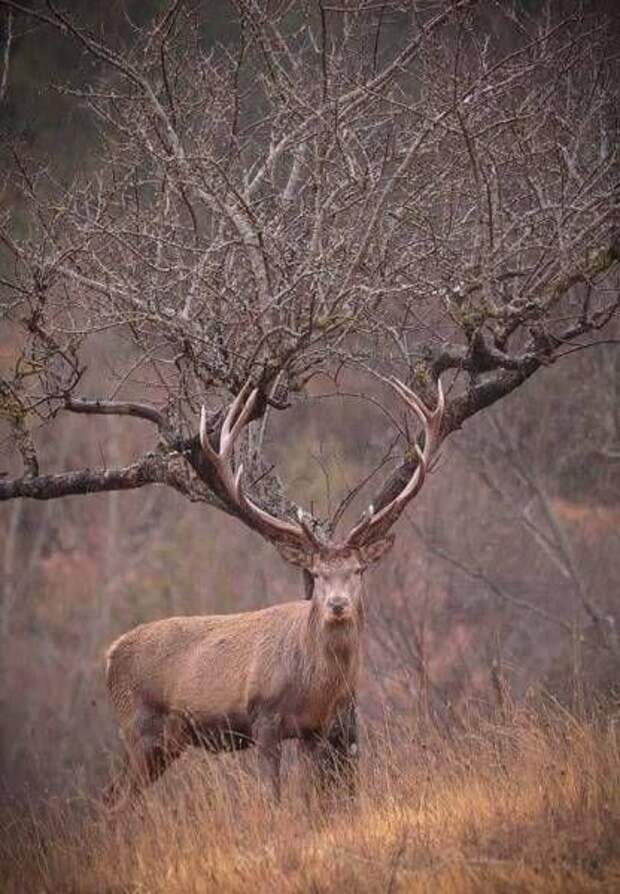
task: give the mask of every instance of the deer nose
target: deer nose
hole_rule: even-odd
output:
[[[336,616],[341,616],[345,611],[348,606],[348,600],[341,597],[331,597],[328,601],[328,606],[332,613]]]

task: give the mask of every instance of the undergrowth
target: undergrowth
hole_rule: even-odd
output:
[[[354,801],[319,802],[302,796],[303,784],[293,762],[281,805],[274,805],[244,761],[234,757],[210,758],[197,754],[180,764],[150,791],[142,807],[111,819],[85,798],[47,803],[44,808],[3,809],[0,890],[22,894],[202,894],[206,892],[434,892],[558,892],[563,894],[620,890],[620,718],[609,715],[580,719],[556,705],[534,711],[520,709],[504,722],[478,720],[451,734],[420,734],[419,729],[400,726],[368,743],[361,769],[359,794]]]

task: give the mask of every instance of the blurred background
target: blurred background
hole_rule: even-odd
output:
[[[620,358],[617,321],[599,346],[570,354],[450,437],[435,474],[398,525],[396,548],[385,563],[367,575],[368,638],[361,700],[363,719],[370,726],[383,722],[386,712],[431,726],[459,728],[472,704],[501,705],[543,689],[561,700],[617,697],[620,665],[617,635],[620,569]],[[303,597],[302,578],[267,544],[216,509],[190,503],[161,487],[131,492],[68,498],[41,503],[18,500],[0,505],[0,785],[6,794],[64,792],[102,780],[118,741],[103,678],[105,649],[116,636],[138,623],[169,615],[238,611]],[[296,405],[272,421],[267,447],[292,499],[322,515],[333,510],[349,487],[374,468],[392,434],[380,409],[364,399],[368,386],[351,379],[346,390],[358,396],[333,395],[317,380],[314,392],[326,398]],[[93,63],[55,32],[32,25],[14,41],[10,86],[0,107],[0,128],[37,159],[61,158],[67,176],[85,161],[93,135],[88,119],[68,96],[49,88],[49,83],[80,83]],[[124,464],[148,448],[150,428],[138,420],[67,417],[47,427],[37,446],[45,470]],[[99,5],[66,0],[65,9],[79,13],[92,26],[130,43],[134,25],[147,22],[164,4],[143,0]],[[229,21],[224,4],[212,3],[204,23],[210,39],[225,39]],[[97,368],[113,370],[116,345],[114,335],[101,335]],[[11,333],[0,331],[0,365],[12,355]],[[5,468],[6,441],[0,441],[0,474]],[[375,478],[357,506],[370,497]]]

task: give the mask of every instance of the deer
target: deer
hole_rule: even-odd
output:
[[[265,778],[277,800],[280,796],[280,768],[282,744],[296,738],[303,753],[326,768],[325,754],[336,753],[338,772],[348,768],[348,785],[353,786],[356,753],[355,706],[364,624],[363,573],[387,554],[395,541],[390,529],[421,488],[439,453],[445,399],[440,381],[437,385],[437,403],[433,411],[404,383],[394,377],[384,379],[421,421],[424,435],[423,448],[414,443],[416,462],[402,489],[377,512],[371,505],[344,539],[320,537],[301,509],[294,520],[269,513],[248,495],[243,484],[243,464],[234,465],[235,443],[253,413],[259,390],[247,383],[231,403],[222,424],[217,450],[209,440],[205,407],[200,414],[199,444],[221,490],[244,523],[268,539],[287,562],[301,568],[312,584],[310,598],[234,614],[172,617],[141,624],[115,640],[107,652],[106,680],[125,750],[124,766],[103,797],[111,809],[128,799],[133,802],[190,746],[198,746],[212,753],[256,748],[260,776]]]

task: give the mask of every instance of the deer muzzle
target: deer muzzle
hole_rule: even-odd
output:
[[[330,597],[327,602],[327,607],[332,620],[337,621],[341,621],[348,620],[351,616],[351,605],[350,600],[338,596],[336,597]]]

